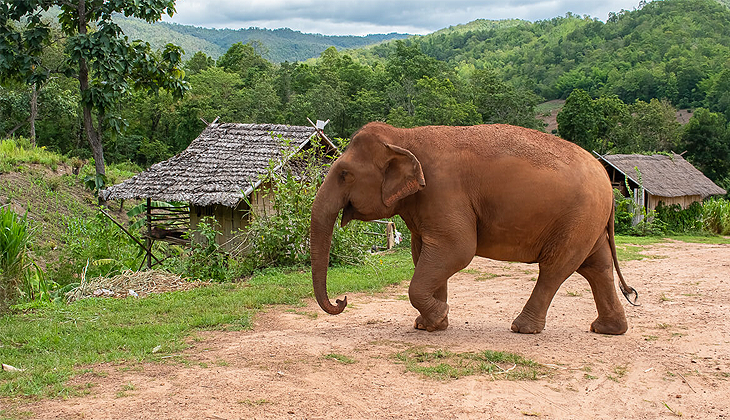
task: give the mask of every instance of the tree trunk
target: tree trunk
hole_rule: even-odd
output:
[[[92,151],[95,162],[96,175],[105,175],[105,167],[101,134],[94,126],[93,121],[91,104],[83,103],[83,120],[86,136]],[[79,62],[79,72],[78,77],[80,85],[81,96],[84,97],[84,92],[89,91],[89,75],[87,63],[85,59],[81,58]],[[78,30],[80,34],[87,34],[87,24],[85,0],[79,0],[78,6],[79,22]]]
[[[38,92],[37,85],[33,83],[31,90],[30,113],[29,121],[30,127],[30,138],[31,144],[34,148],[36,145],[36,135],[35,122],[37,118],[38,110]]]

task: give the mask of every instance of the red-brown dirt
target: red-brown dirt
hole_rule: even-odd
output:
[[[730,418],[730,284],[730,245],[707,245],[670,242],[647,247],[646,253],[659,257],[621,263],[627,282],[639,291],[642,307],[625,306],[631,329],[623,336],[602,336],[587,331],[597,312],[587,283],[579,274],[569,278],[559,291],[549,311],[546,330],[534,336],[511,333],[509,325],[521,309],[534,284],[538,267],[476,258],[468,269],[450,279],[450,327],[447,331],[428,333],[411,328],[417,314],[405,298],[407,283],[376,295],[349,295],[350,306],[340,316],[325,315],[312,300],[305,307],[273,308],[258,317],[253,331],[199,333],[183,356],[187,362],[148,363],[131,366],[108,364],[93,367],[98,374],[75,377],[73,384],[93,384],[88,395],[61,400],[45,400],[16,407],[41,419],[432,419],[509,419],[533,417],[548,419],[664,419],[680,416],[695,419]],[[534,381],[495,380],[493,376],[469,376],[443,382],[408,371],[392,355],[414,346],[461,352],[491,349],[514,352],[548,366],[549,375]],[[345,364],[322,356],[334,353],[354,359],[355,363]]]

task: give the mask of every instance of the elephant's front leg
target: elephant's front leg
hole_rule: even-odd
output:
[[[460,246],[421,246],[421,251],[412,281],[409,288],[409,297],[411,303],[420,313],[414,324],[415,328],[429,331],[444,330],[448,327],[447,281],[451,276],[468,265],[474,256],[474,250],[461,244]],[[453,245],[450,241],[446,243]]]

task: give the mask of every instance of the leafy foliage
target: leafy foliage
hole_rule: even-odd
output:
[[[251,223],[247,228],[246,236],[248,244],[243,265],[250,270],[258,268],[274,266],[302,266],[310,263],[310,248],[309,239],[312,205],[318,188],[323,180],[322,151],[318,146],[300,152],[291,158],[304,164],[304,170],[297,173],[287,166],[278,170],[274,164],[270,166],[266,179],[271,181],[269,185],[262,188],[261,193],[272,198],[272,208],[270,212],[260,213],[253,212]],[[354,221],[345,228],[336,225],[333,234],[330,251],[332,264],[351,264],[364,262],[374,240],[365,234],[367,228],[365,223]]]
[[[725,235],[730,234],[730,201],[723,199],[710,199],[703,204],[702,219],[705,228],[710,232]]]
[[[703,108],[698,108],[685,128],[682,137],[682,142],[688,153],[688,159],[711,179],[716,180],[728,175],[730,171],[730,131],[727,126],[727,122],[722,114],[715,113]]]
[[[666,230],[671,233],[675,234],[684,233],[697,233],[702,231],[703,227],[703,213],[704,205],[699,202],[694,202],[686,209],[682,209],[680,205],[676,204],[668,206],[661,201],[655,210],[657,218],[666,224]]]
[[[12,210],[2,207],[0,211],[0,313],[18,298],[29,256],[31,235],[29,224],[25,217],[21,218]]]
[[[78,77],[84,128],[95,159],[97,175],[103,175],[105,170],[101,138],[105,128],[111,128],[115,133],[121,131],[123,123],[114,112],[115,107],[123,96],[132,88],[154,92],[162,88],[178,96],[182,95],[188,86],[183,79],[184,73],[178,68],[182,58],[182,50],[168,43],[160,53],[153,53],[149,43],[135,41],[131,43],[123,34],[121,28],[111,19],[114,14],[132,16],[151,22],[159,20],[164,13],[171,15],[174,11],[174,1],[162,1],[74,2],[54,0],[32,1],[17,0],[3,5],[0,9],[0,76],[11,78],[38,87],[50,78],[52,70],[43,65],[40,57],[48,45],[52,44],[53,32],[49,23],[42,18],[42,14],[55,6],[61,10],[57,17],[61,32],[64,36],[65,54],[64,59],[58,70],[66,77]],[[92,111],[97,113],[98,124],[94,125]],[[95,25],[95,30],[89,31],[89,25]]]
[[[216,229],[216,222],[214,218],[210,217],[204,217],[198,224],[196,230],[188,234],[188,239],[191,239],[191,249],[181,258],[172,259],[174,265],[167,264],[167,267],[193,279],[218,281],[231,280],[230,274],[228,270],[228,266],[229,258],[223,251],[216,241],[216,236],[221,234]]]
[[[78,283],[84,278],[100,277],[117,275],[125,270],[135,270],[139,268],[142,258],[137,244],[101,213],[97,213],[91,219],[84,216],[62,216],[62,223],[65,228],[60,239],[64,244],[59,255],[57,263],[50,266],[49,275],[62,286]]]

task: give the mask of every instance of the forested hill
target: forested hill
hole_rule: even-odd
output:
[[[517,85],[528,87],[546,99],[564,98],[577,87],[586,90],[593,96],[616,93],[625,101],[632,102],[636,99],[667,98],[680,107],[698,106],[703,98],[697,84],[702,80],[720,73],[730,65],[730,9],[714,0],[669,0],[646,3],[640,10],[613,13],[605,23],[596,19],[570,14],[548,20],[533,22],[511,20],[489,24],[477,22],[406,40],[407,45],[415,45],[426,54],[460,69],[489,67],[499,70],[504,78]],[[357,56],[372,60],[389,57],[397,47],[392,42],[352,53]]]
[[[147,41],[155,48],[162,48],[165,44],[170,43],[181,46],[189,57],[200,51],[211,57],[216,58],[225,53],[232,44],[239,43],[260,42],[264,48],[264,58],[277,63],[287,61],[303,61],[313,57],[317,57],[326,49],[333,46],[339,49],[347,49],[358,48],[386,41],[405,38],[410,35],[397,33],[360,36],[332,36],[304,33],[286,28],[270,30],[258,28],[238,29],[214,29],[161,22],[150,24],[137,19],[120,17],[114,19],[130,39],[141,39]]]

